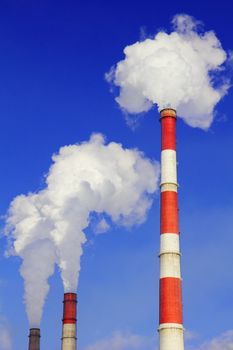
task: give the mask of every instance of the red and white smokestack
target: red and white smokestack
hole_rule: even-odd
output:
[[[77,295],[74,293],[65,293],[64,295],[64,299],[63,304],[64,302],[63,317],[63,321],[62,342],[62,350],[76,350],[77,337],[76,336],[76,318],[77,310],[76,312],[77,306]]]
[[[29,334],[29,343],[28,350],[40,350],[40,329],[38,328],[31,328]]]
[[[161,220],[160,225],[161,229],[160,242],[160,322],[159,328],[160,338],[160,350],[184,350],[184,336],[182,314],[181,276],[180,267],[179,229],[178,218],[178,194],[176,150],[176,111],[169,108],[160,111],[161,119],[162,139],[161,162]]]

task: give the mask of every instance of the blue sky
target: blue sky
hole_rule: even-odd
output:
[[[142,2],[122,0],[116,2],[104,1],[57,1],[51,0],[21,1],[2,0],[0,4],[0,31],[1,53],[0,76],[0,113],[1,117],[0,138],[1,179],[0,186],[0,214],[4,215],[12,199],[19,194],[37,190],[43,187],[43,176],[49,168],[51,157],[61,146],[87,140],[92,132],[102,132],[110,140],[121,142],[125,147],[138,148],[151,158],[160,159],[160,127],[156,108],[149,112],[134,131],[128,127],[104,79],[104,74],[115,63],[123,58],[123,48],[139,39],[141,31],[152,35],[158,29],[170,27],[170,20],[175,13],[185,12],[203,21],[206,29],[214,29],[225,50],[232,50],[232,15],[233,5],[227,0],[215,3],[211,1],[173,1],[159,2],[147,0]],[[232,90],[218,106],[216,120],[208,132],[188,127],[179,119],[177,132],[180,188],[179,196],[182,256],[184,317],[185,328],[196,335],[189,340],[190,346],[203,343],[233,329],[232,319],[233,301],[232,249],[233,245],[232,227],[233,223],[232,151],[233,147]],[[150,340],[155,336],[158,322],[158,296],[159,262],[157,256],[159,249],[159,202],[157,196],[146,223],[129,231],[115,227],[107,234],[93,238],[93,244],[87,244],[83,257],[79,288],[78,327],[79,350],[104,338],[110,338],[116,330],[125,334],[133,333]],[[18,258],[3,258],[6,242],[2,237],[0,252],[0,321],[10,332],[14,350],[19,350],[27,347],[28,324],[23,303],[23,282],[18,272],[20,264]],[[50,280],[51,289],[47,299],[41,326],[42,334],[42,349],[60,349],[63,288],[58,271]]]

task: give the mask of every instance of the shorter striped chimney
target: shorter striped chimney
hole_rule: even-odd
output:
[[[40,329],[38,328],[32,328],[30,329],[29,338],[29,343],[28,350],[40,350]]]
[[[62,350],[76,350],[76,344],[77,340],[76,335],[76,313],[77,295],[74,293],[65,293],[64,296],[64,300],[63,321],[62,342]]]

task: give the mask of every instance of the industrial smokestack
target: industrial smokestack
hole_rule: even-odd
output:
[[[32,328],[30,329],[29,338],[29,343],[28,350],[40,350],[40,329],[38,328]]]
[[[62,350],[76,350],[76,344],[77,340],[76,333],[76,313],[77,295],[74,293],[66,293],[64,294],[64,298],[63,321],[62,342]]]
[[[206,130],[210,127],[216,114],[214,111],[217,104],[227,92],[231,84],[226,69],[231,56],[224,51],[220,42],[213,31],[206,31],[200,30],[200,22],[185,14],[177,14],[172,21],[173,32],[160,31],[153,37],[138,41],[124,48],[124,58],[115,65],[105,76],[106,80],[120,89],[116,100],[120,107],[129,114],[137,114],[149,111],[156,104],[161,114],[162,138],[162,146],[161,163],[162,167],[161,192],[161,240],[160,263],[160,350],[184,350],[181,291],[178,213],[178,207],[176,163],[176,110],[178,114],[188,125]],[[172,105],[175,110],[167,107]],[[126,113],[128,124],[130,120]],[[131,120],[133,126],[136,120]]]
[[[160,259],[160,323],[159,327],[160,339],[160,350],[184,350],[184,336],[182,316],[181,278],[180,267],[179,231],[178,216],[178,196],[177,191],[178,187],[177,178],[176,147],[176,110],[170,109],[165,109],[160,112],[162,133],[161,152],[161,224]]]

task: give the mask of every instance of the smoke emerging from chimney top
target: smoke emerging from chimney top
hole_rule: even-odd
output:
[[[158,32],[155,36],[128,46],[124,50],[125,58],[114,67],[105,76],[108,82],[112,83],[120,89],[119,94],[116,100],[122,109],[131,114],[147,112],[155,103],[159,110],[169,107],[176,109],[179,116],[190,126],[205,129],[209,128],[214,118],[214,109],[216,105],[227,92],[230,86],[230,81],[224,73],[224,65],[227,61],[227,53],[223,50],[220,42],[213,31],[203,32],[201,23],[197,21],[192,17],[181,13],[172,19],[173,32],[169,33],[162,31]]]
[[[5,230],[10,242],[9,254],[20,256],[23,261],[20,271],[25,283],[25,300],[30,326],[35,327],[39,326],[45,299],[49,289],[48,278],[53,274],[55,263],[60,267],[65,292],[76,292],[80,267],[80,258],[83,252],[83,244],[87,241],[84,231],[88,226],[93,212],[98,214],[103,213],[108,221],[104,227],[104,231],[108,229],[109,223],[113,222],[120,225],[129,226],[142,223],[145,219],[148,210],[152,204],[153,194],[158,187],[159,173],[159,164],[148,159],[142,153],[135,149],[124,149],[121,144],[112,142],[107,145],[102,134],[93,134],[88,142],[63,147],[52,158],[53,162],[46,177],[46,188],[36,193],[31,193],[17,196],[11,203],[7,216]],[[99,226],[103,226],[102,220]]]

